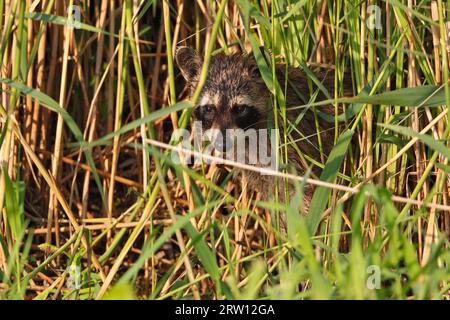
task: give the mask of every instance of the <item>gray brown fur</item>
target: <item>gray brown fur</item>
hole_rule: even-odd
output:
[[[205,118],[205,128],[214,127],[222,130],[240,127],[238,120],[243,117],[236,115],[235,108],[241,104],[251,106],[249,112],[254,115],[252,124],[252,116],[248,114],[244,120],[249,120],[252,128],[258,129],[267,127],[267,114],[273,110],[266,110],[271,96],[263,80],[253,57],[248,55],[216,55],[211,58],[206,81],[194,110],[196,115]],[[176,61],[193,94],[197,84],[202,65],[202,59],[194,50],[186,47],[182,47],[177,50]],[[308,140],[301,140],[296,144],[303,153],[321,162],[321,157],[318,147],[317,132],[314,113],[308,110],[298,125],[299,131],[305,136],[313,136]],[[237,169],[234,175],[247,182],[249,189],[259,191],[265,199],[270,196],[274,189],[275,181],[273,177],[243,170]],[[288,75],[289,83],[308,100],[310,98],[307,77],[300,69],[288,68]],[[333,125],[323,120],[319,124],[325,157],[333,146],[334,134]],[[310,164],[300,158],[291,146],[289,150],[289,163],[294,166],[299,174],[303,174]],[[334,89],[334,72],[323,72],[316,75],[329,92],[333,95]],[[288,84],[286,103],[287,108],[305,104]],[[285,81],[285,66],[277,65],[277,75],[279,83],[283,85]],[[305,189],[304,201],[307,208],[314,189],[310,186]],[[298,115],[301,110],[293,110],[288,113],[288,118],[293,121]],[[334,114],[334,106],[324,106],[320,110],[329,114]],[[203,108],[210,110],[212,105],[215,109],[206,113],[207,117],[202,112]],[[312,170],[316,175],[320,174],[320,169],[316,167]],[[316,101],[323,99],[325,95],[319,94]],[[348,82],[345,92],[349,92],[351,86]],[[299,139],[298,135],[292,138]]]

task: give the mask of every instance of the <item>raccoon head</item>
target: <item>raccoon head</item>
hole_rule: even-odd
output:
[[[270,96],[254,59],[250,56],[237,54],[228,56],[218,55],[212,57],[210,63],[206,81],[194,109],[194,116],[197,121],[201,121],[203,129],[218,129],[225,138],[225,129],[241,129],[246,130],[250,128],[259,129],[267,126],[266,119],[267,107]],[[186,47],[179,47],[176,53],[176,62],[189,86],[192,95],[198,83],[203,61],[199,54],[193,49]]]

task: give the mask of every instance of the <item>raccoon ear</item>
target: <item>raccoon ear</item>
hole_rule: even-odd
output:
[[[178,66],[183,76],[187,82],[191,84],[195,84],[198,80],[199,73],[200,73],[203,61],[199,54],[193,49],[185,46],[181,47],[178,47],[175,54],[175,59]]]

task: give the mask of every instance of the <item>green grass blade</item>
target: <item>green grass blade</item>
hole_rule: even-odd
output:
[[[354,132],[350,130],[348,130],[341,135],[331,152],[325,165],[323,172],[321,173],[320,180],[328,182],[333,182],[335,179],[338,173],[349,145],[352,139]],[[309,213],[307,217],[307,221],[308,229],[311,234],[315,234],[315,233],[320,222],[321,216],[327,204],[327,200],[330,193],[331,189],[323,187],[317,187],[314,193],[309,209]]]
[[[382,127],[407,136],[417,138],[434,150],[440,153],[448,159],[450,159],[450,149],[442,142],[436,140],[431,135],[421,134],[409,128],[401,126],[396,125],[384,124],[377,124]]]
[[[210,275],[216,282],[220,280],[219,270],[216,259],[214,255],[206,243],[203,237],[209,230],[209,228],[207,228],[200,233],[196,231],[190,222],[189,222],[184,225],[184,229],[185,229],[191,239],[197,253],[202,263],[206,270]]]

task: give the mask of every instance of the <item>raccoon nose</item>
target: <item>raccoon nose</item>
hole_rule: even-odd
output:
[[[213,145],[216,150],[222,152],[226,152],[230,151],[233,147],[233,142],[232,138],[228,135],[226,134],[226,130],[221,130],[220,133],[222,134],[217,135],[214,140]]]

